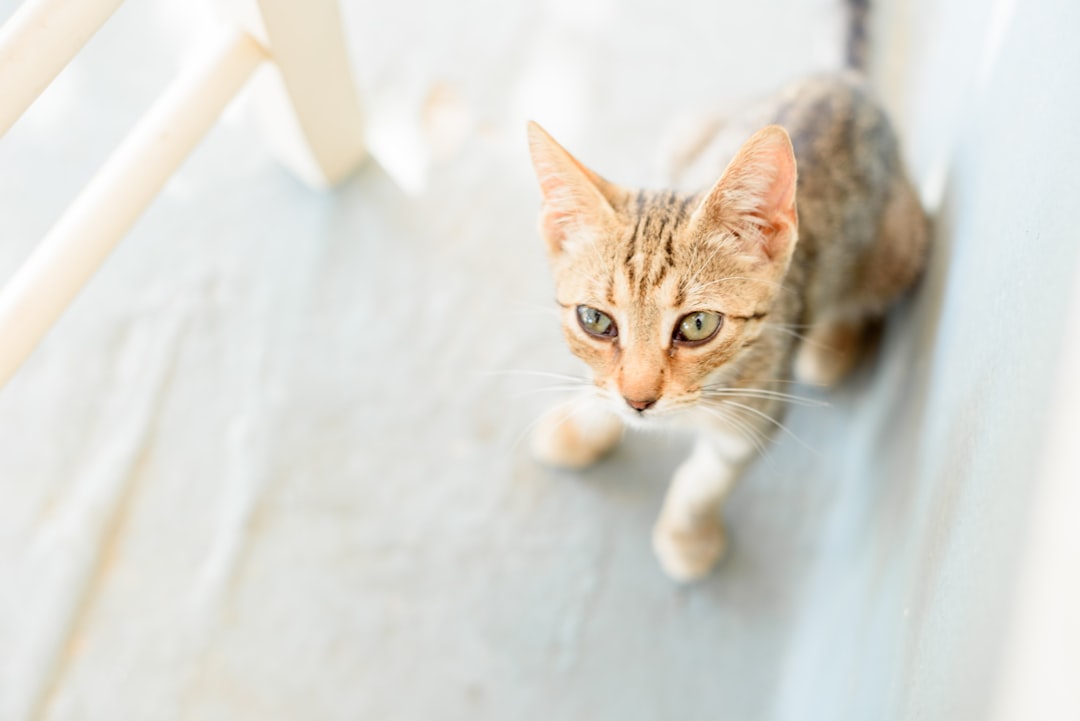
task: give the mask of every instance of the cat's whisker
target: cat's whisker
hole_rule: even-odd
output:
[[[770,321],[766,325],[777,326],[792,329],[806,330],[814,327],[814,324],[808,324],[810,323],[802,324],[790,323],[774,322]]]
[[[774,425],[798,442],[805,448],[816,455],[821,456],[820,452],[811,446],[784,424],[766,413],[745,404],[730,400],[724,399],[718,399],[718,402],[744,410],[753,414]]]
[[[776,440],[756,427],[751,423],[736,416],[733,410],[700,404],[699,408],[707,413],[716,417],[733,429],[736,433],[748,441],[755,450],[758,458],[762,460],[772,472],[777,472],[776,462],[767,452],[769,444],[776,444]]]
[[[513,396],[514,400],[527,396],[548,392],[567,392],[582,393],[589,392],[594,389],[590,384],[580,383],[578,384],[560,384],[541,387],[523,391]]]
[[[809,407],[830,407],[830,403],[826,401],[782,392],[755,388],[701,388],[702,394],[711,397],[737,397],[771,399]]]
[[[749,441],[760,455],[764,455],[767,449],[766,442],[774,442],[750,424],[725,409],[702,405],[699,409],[721,420],[728,425],[732,427]]]
[[[768,330],[775,330],[786,334],[796,338],[805,343],[823,350],[830,351],[836,350],[831,346],[811,339],[804,334],[787,327],[785,327],[781,324],[763,323],[764,327]]]
[[[758,391],[776,393],[781,393],[784,391],[777,391],[773,389],[765,388],[758,386],[734,386],[724,383],[702,384],[701,389],[706,391],[717,390],[743,390]],[[775,383],[783,383],[787,382],[794,383],[799,383],[796,381],[787,381],[772,379],[757,379],[751,380],[739,379],[743,382],[760,384]]]
[[[759,457],[765,458],[767,463],[772,463],[767,453],[767,443],[775,442],[751,424],[737,417],[734,413],[719,407],[700,404],[696,408],[719,419],[748,441],[758,454]]]
[[[794,337],[805,340],[806,336],[798,330],[785,324],[766,322],[762,324],[762,328],[784,332]]]
[[[829,403],[812,399],[793,399],[770,395],[743,393],[730,393],[708,392],[702,394],[704,397],[712,399],[724,399],[729,398],[751,400],[763,400],[780,402],[803,407],[816,408],[830,407]]]
[[[790,379],[768,378],[739,378],[739,381],[744,383],[759,384],[751,386],[732,386],[726,383],[717,383],[707,384],[700,386],[704,390],[743,389],[748,390],[759,390],[771,392],[783,392],[761,387],[761,385],[768,384],[777,384],[804,385],[812,387],[820,387],[820,384],[806,383],[802,381]]]
[[[827,388],[827,384],[816,383],[812,383],[804,381],[791,379],[782,379],[768,378],[766,379],[741,379],[743,382],[759,384],[775,383],[786,384],[804,385],[810,387]],[[704,386],[705,388],[728,387],[719,384],[711,386]]]
[[[480,374],[491,376],[529,376],[567,381],[575,383],[591,384],[591,380],[583,376],[575,376],[553,372],[522,369],[506,369],[504,370],[481,371]]]
[[[522,440],[542,422],[550,416],[560,412],[565,413],[565,417],[561,418],[556,425],[556,429],[588,408],[586,402],[593,400],[592,394],[585,394],[581,396],[566,403],[560,404],[544,412],[526,426],[511,445],[511,452],[515,452]]]

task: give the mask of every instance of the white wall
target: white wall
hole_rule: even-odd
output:
[[[873,73],[902,129],[907,155],[934,219],[934,249],[928,271],[913,305],[897,315],[871,393],[856,401],[851,442],[857,456],[846,471],[850,492],[840,497],[828,520],[841,553],[821,557],[816,600],[805,608],[806,619],[787,674],[781,719],[985,719],[1004,696],[1002,688],[1017,683],[1012,653],[1034,629],[1056,639],[1043,647],[1056,648],[1080,642],[1073,610],[1069,627],[1059,602],[1051,624],[1031,625],[1032,608],[1046,608],[1045,597],[1076,588],[1075,542],[1063,552],[1029,525],[1032,500],[1042,492],[1049,410],[1077,369],[1060,366],[1064,341],[1079,328],[1070,313],[1077,291],[1080,196],[1080,46],[1076,42],[1080,4],[1052,0],[878,2]],[[1047,673],[1061,703],[1043,703],[1040,712],[1076,719],[1080,714],[1074,689],[1068,706],[1055,660],[1077,659],[1076,651],[1061,650],[1054,656],[1027,655]],[[1041,587],[1020,585],[1027,568],[1043,560],[1059,564],[1056,578],[1044,568]],[[998,705],[999,718],[1046,718],[1027,704]],[[1043,680],[1036,664],[1019,696],[1031,701]],[[1080,481],[1075,456],[1052,472]],[[1075,439],[1080,431],[1060,412],[1057,431]],[[1017,598],[1031,606],[1025,617]]]

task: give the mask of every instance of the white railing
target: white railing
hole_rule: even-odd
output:
[[[183,72],[152,106],[0,292],[0,389],[9,380],[82,288],[263,61],[272,58],[275,70],[258,89],[268,138],[283,161],[312,186],[330,186],[345,177],[365,156],[358,98],[351,78],[336,0],[306,0],[302,3],[271,0],[252,0],[239,8],[246,22],[223,37],[201,60]],[[5,133],[124,0],[28,0],[0,30],[0,137]]]

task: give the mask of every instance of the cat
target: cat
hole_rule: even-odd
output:
[[[897,137],[884,113],[856,75],[846,74],[807,80],[783,93],[771,112],[772,122],[743,143],[711,188],[699,193],[630,189],[605,180],[574,158],[536,123],[528,124],[529,148],[542,196],[539,230],[548,252],[568,348],[591,368],[594,377],[582,396],[538,424],[531,441],[536,457],[556,466],[583,467],[598,460],[620,441],[624,426],[657,427],[671,422],[696,429],[699,437],[689,458],[676,469],[653,532],[653,548],[668,576],[686,582],[705,576],[724,553],[728,541],[719,510],[740,473],[779,425],[791,379],[826,386],[839,382],[858,361],[867,332],[920,276],[927,250],[927,220],[900,157]]]

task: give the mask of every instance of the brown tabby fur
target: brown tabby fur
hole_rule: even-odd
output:
[[[900,160],[897,140],[886,118],[857,79],[845,75],[805,82],[783,94],[772,114],[773,123],[746,141],[712,189],[696,193],[629,189],[610,183],[583,166],[534,123],[529,126],[530,147],[544,198],[539,231],[548,245],[568,345],[593,370],[596,396],[610,414],[565,416],[539,430],[535,446],[543,460],[577,466],[599,458],[617,439],[618,419],[641,426],[671,419],[722,439],[692,470],[683,471],[685,492],[674,488],[657,529],[657,549],[667,571],[677,578],[700,577],[724,550],[717,510],[732,476],[751,456],[723,438],[744,439],[752,449],[776,429],[793,373],[806,382],[830,384],[839,380],[857,360],[864,331],[918,278],[926,251],[925,217]],[[701,310],[721,313],[724,321],[715,339],[697,347],[673,342],[673,332],[683,315]],[[580,304],[599,309],[616,321],[616,339],[597,338],[581,330],[576,314]],[[642,412],[629,404],[656,401]]]

